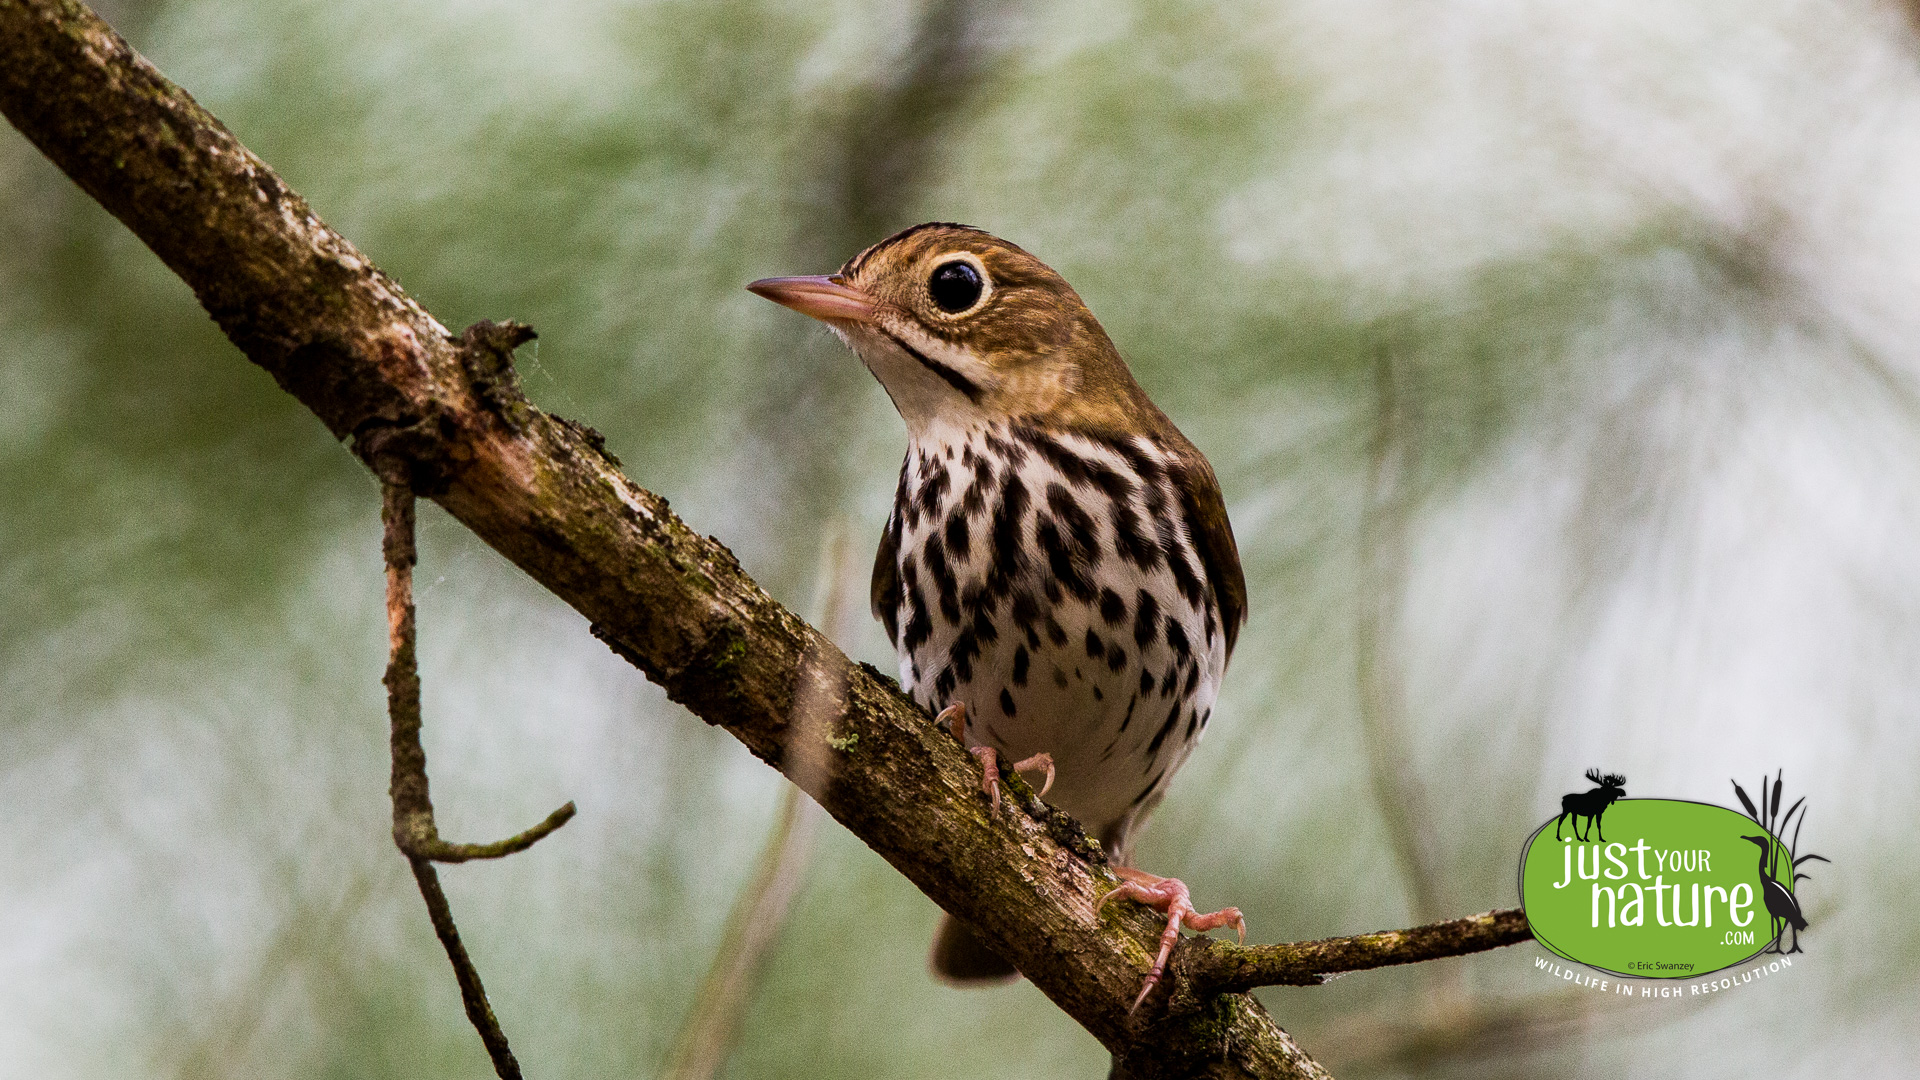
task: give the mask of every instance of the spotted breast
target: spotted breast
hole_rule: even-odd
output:
[[[1047,751],[1059,772],[1049,799],[1079,818],[1119,862],[1128,862],[1134,825],[1150,811],[1207,726],[1229,649],[1220,606],[1176,484],[1185,467],[1177,451],[1142,435],[1107,437],[1049,430],[1030,423],[936,426],[910,446],[876,562],[871,601],[900,654],[901,683],[915,699],[934,713],[957,701],[966,704],[968,740],[1019,759]]]

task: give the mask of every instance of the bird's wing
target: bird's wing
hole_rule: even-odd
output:
[[[900,527],[897,513],[889,518],[876,553],[870,588],[870,600],[872,615],[882,623],[887,632],[889,640],[897,645],[899,640],[898,621],[902,598],[898,556],[900,536]]]
[[[1217,480],[1211,466],[1196,450],[1179,455],[1180,466],[1188,475],[1176,487],[1180,491],[1190,533],[1202,558],[1208,581],[1218,602],[1230,657],[1246,615],[1247,591],[1236,543]]]

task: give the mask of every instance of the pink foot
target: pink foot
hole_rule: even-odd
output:
[[[1166,913],[1169,919],[1161,938],[1160,950],[1130,1011],[1135,1011],[1162,977],[1168,958],[1183,925],[1203,933],[1229,924],[1235,927],[1243,945],[1246,931],[1244,918],[1237,907],[1229,907],[1207,914],[1198,914],[1192,906],[1188,887],[1178,879],[1160,877],[1132,868],[1115,866],[1114,873],[1123,879],[1119,887],[1102,896],[1096,906],[1096,911],[1115,896],[1125,896]]]
[[[967,748],[981,763],[983,770],[982,791],[989,796],[993,808],[997,810],[999,802],[998,751],[992,747],[981,746]],[[965,733],[967,708],[964,703],[955,701],[944,708],[936,717],[936,722],[949,727],[956,740],[966,745]],[[1055,778],[1055,766],[1050,754],[1041,752],[1013,764],[1012,768],[1017,772],[1045,769],[1046,779],[1039,793],[1043,797],[1051,787]]]

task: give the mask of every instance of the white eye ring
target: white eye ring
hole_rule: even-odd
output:
[[[934,314],[940,318],[949,320],[963,318],[981,309],[992,296],[994,289],[992,278],[980,257],[969,251],[943,253],[928,271],[929,293],[931,299],[931,279],[941,268],[957,263],[965,263],[973,269],[980,280],[981,290],[973,304],[966,308],[955,311],[945,310],[936,300],[933,306]]]

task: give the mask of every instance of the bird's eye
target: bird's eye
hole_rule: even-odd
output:
[[[969,261],[955,260],[941,264],[933,271],[928,286],[931,297],[942,310],[951,314],[966,311],[978,303],[985,284],[978,270]]]

